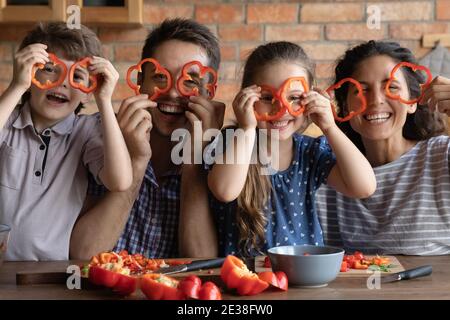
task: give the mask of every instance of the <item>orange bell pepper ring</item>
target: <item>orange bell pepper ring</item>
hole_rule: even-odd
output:
[[[212,81],[205,84],[201,85],[208,93],[208,98],[211,99],[215,96],[215,93],[217,85],[217,72],[212,68],[204,65],[198,61],[191,61],[184,65],[182,69],[181,75],[177,81],[177,89],[180,94],[186,97],[189,97],[194,95],[196,96],[200,95],[199,89],[196,85],[192,88],[186,88],[182,83],[187,80],[189,81],[193,80],[191,75],[189,73],[189,69],[193,66],[198,66],[199,70],[199,74],[200,80],[204,79],[207,74],[210,74],[212,77]]]
[[[277,89],[270,86],[264,84],[260,86],[263,92],[265,90],[272,94],[272,105],[278,103],[280,107],[274,114],[265,113],[260,115],[255,109],[255,116],[258,121],[271,121],[280,119],[284,114],[287,110],[291,115],[295,117],[301,115],[305,110],[306,106],[300,106],[297,111],[293,106],[294,102],[288,100],[287,93],[288,93],[292,83],[296,82],[300,82],[303,88],[304,92],[308,92],[309,88],[306,79],[303,77],[292,77],[285,80],[281,86]]]
[[[72,65],[69,71],[69,83],[72,87],[80,90],[85,93],[90,93],[94,91],[97,87],[98,79],[97,75],[93,75],[89,74],[89,78],[91,85],[87,87],[82,83],[75,82],[74,80],[74,76],[76,68],[79,66],[83,67],[87,69],[88,65],[90,65],[92,60],[90,57],[86,57]]]
[[[226,285],[230,289],[237,289],[238,294],[243,295],[254,295],[258,294],[266,289],[270,285],[265,281],[261,280],[258,275],[250,271],[242,260],[232,255],[228,255],[225,260],[223,265],[222,265],[220,274],[222,279]]]
[[[336,112],[336,107],[332,102],[332,109],[333,115],[336,121],[340,122],[344,122],[349,120],[355,116],[360,114],[364,112],[366,110],[367,106],[367,102],[363,92],[363,90],[360,82],[352,78],[344,78],[335,84],[329,87],[326,91],[329,94],[333,91],[340,88],[343,84],[349,82],[353,84],[357,88],[358,92],[357,97],[360,101],[361,102],[360,106],[357,111],[350,111],[348,115],[344,117],[339,117],[337,113]]]
[[[54,54],[49,52],[48,57],[49,55],[49,60],[52,61],[55,66],[59,65],[60,66],[62,67],[62,72],[61,74],[57,80],[53,82],[47,79],[45,83],[41,83],[40,81],[36,79],[36,73],[37,69],[43,69],[46,65],[39,63],[32,67],[32,78],[31,82],[36,86],[41,89],[45,90],[53,88],[58,86],[62,84],[64,81],[66,77],[67,73],[67,67],[64,62],[63,62]]]
[[[417,65],[412,63],[403,61],[397,64],[391,71],[389,79],[386,83],[385,90],[386,96],[391,99],[396,100],[409,105],[416,103],[421,100],[424,94],[424,89],[431,83],[432,79],[432,75],[430,71],[427,67],[421,65]],[[413,70],[414,72],[418,70],[424,71],[427,75],[427,79],[425,83],[420,85],[421,89],[421,94],[418,98],[407,100],[403,99],[399,95],[392,93],[389,89],[392,82],[396,80],[395,73],[402,67],[407,67]]]
[[[127,74],[126,79],[128,86],[133,90],[134,90],[136,95],[140,95],[140,85],[133,83],[131,78],[132,72],[136,70],[140,73],[142,72],[142,65],[145,63],[152,63],[155,67],[155,74],[161,74],[167,77],[167,86],[164,88],[160,88],[156,86],[153,89],[153,94],[149,98],[150,100],[154,100],[158,98],[162,94],[166,93],[171,89],[172,85],[172,77],[169,71],[160,65],[160,63],[155,59],[151,58],[147,58],[142,60],[137,64],[132,66],[127,70]]]
[[[300,115],[301,114],[305,111],[306,106],[300,106],[299,110],[294,110],[293,106],[293,102],[288,101],[287,97],[287,93],[291,87],[291,84],[295,82],[300,82],[302,86],[305,93],[309,92],[309,88],[306,79],[303,77],[293,77],[286,80],[281,87],[280,97],[283,104],[288,110],[291,115],[295,117]]]

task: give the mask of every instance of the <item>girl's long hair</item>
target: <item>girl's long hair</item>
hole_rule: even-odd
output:
[[[272,186],[268,175],[263,174],[261,165],[258,159],[257,164],[250,164],[248,175],[243,189],[237,200],[237,225],[239,232],[239,240],[238,245],[239,249],[243,255],[250,255],[252,249],[259,251],[264,242],[265,234],[264,230],[267,220],[264,209],[270,198]],[[301,47],[293,43],[287,42],[271,42],[257,47],[249,56],[244,67],[243,78],[241,87],[244,88],[254,84],[257,76],[269,64],[283,61],[295,63],[300,65],[307,71],[308,77],[308,83],[313,84],[314,65]],[[256,141],[258,146],[258,137]]]

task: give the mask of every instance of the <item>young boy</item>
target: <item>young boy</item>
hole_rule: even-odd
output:
[[[95,34],[83,25],[80,29],[68,29],[66,23],[38,24],[23,40],[14,60],[14,73],[12,81],[0,99],[0,222],[9,225],[11,229],[6,260],[67,260],[71,230],[81,210],[86,194],[89,172],[108,189],[118,191],[127,189],[131,185],[132,171],[130,158],[112,107],[111,97],[118,78],[117,72],[109,62],[101,57],[101,45]],[[100,116],[82,116],[76,114],[90,96],[69,83],[69,72],[64,72],[64,63],[68,70],[77,61],[86,57],[92,58],[89,69],[77,68],[73,77],[77,84],[88,86],[89,75],[97,75],[99,80],[94,94],[100,112]],[[32,81],[34,71],[38,82]],[[53,54],[60,60],[55,64]]]
[[[212,101],[203,96],[194,96],[187,98],[178,91],[175,85],[180,76],[183,66],[192,61],[197,61],[218,71],[220,59],[220,52],[217,39],[208,28],[191,20],[175,19],[165,21],[149,34],[142,52],[142,58],[153,58],[172,74],[172,88],[153,101],[148,98],[153,94],[152,76],[159,80],[160,75],[152,73],[152,64],[145,65],[140,80],[141,94],[124,100],[119,110],[118,117],[132,159],[134,180],[131,188],[125,192],[109,193],[79,219],[73,231],[71,243],[71,254],[73,258],[87,258],[102,251],[127,249],[130,253],[140,253],[150,257],[177,257],[180,249],[182,255],[186,256],[200,255],[216,255],[206,250],[215,247],[215,236],[212,218],[209,213],[207,204],[192,211],[187,204],[180,203],[180,197],[194,197],[201,192],[206,192],[205,176],[201,171],[201,165],[175,165],[171,158],[171,152],[175,143],[171,141],[171,135],[174,130],[181,128],[192,130],[194,121],[201,121],[203,131],[212,128],[221,129],[225,107],[223,103]],[[182,195],[180,189],[182,174],[189,193]],[[102,192],[94,188],[90,194],[101,196]]]

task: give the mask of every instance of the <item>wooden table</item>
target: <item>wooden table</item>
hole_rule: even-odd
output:
[[[291,287],[287,292],[273,291],[267,291],[255,296],[245,297],[224,293],[223,299],[279,300],[302,299],[308,300],[315,299],[344,299],[348,300],[369,299],[450,299],[450,256],[421,257],[405,256],[397,256],[402,265],[407,269],[429,264],[434,268],[431,276],[410,280],[399,281],[394,283],[381,284],[381,289],[367,289],[367,277],[346,277],[340,276],[326,287],[313,289],[297,288]],[[39,272],[44,271],[65,271],[67,266],[73,264],[80,264],[79,261],[54,261],[52,262],[5,262],[0,268],[0,299],[107,299],[120,299],[108,290],[102,289],[92,289],[70,290],[63,284],[32,285],[16,286],[16,272],[23,271]],[[124,299],[143,299],[144,295],[140,292],[132,296]],[[207,276],[206,271],[195,272],[201,276]],[[186,274],[178,274],[177,277],[182,277]]]

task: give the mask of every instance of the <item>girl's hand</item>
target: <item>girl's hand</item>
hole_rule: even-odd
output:
[[[98,86],[94,93],[97,99],[110,102],[116,85],[119,78],[119,74],[111,63],[111,62],[101,57],[93,56],[89,70],[92,74],[97,75],[102,74],[102,79],[98,82]]]
[[[34,65],[40,63],[45,64],[49,61],[48,54],[46,51],[47,45],[39,43],[35,43],[27,46],[16,53],[14,58],[13,77],[11,85],[19,88],[25,91],[31,86],[32,73],[32,69]]]
[[[313,90],[302,94],[302,99],[301,103],[306,106],[306,109],[304,115],[309,116],[312,121],[321,129],[324,134],[331,128],[336,126],[333,115],[329,98],[325,91],[314,89]]]
[[[428,104],[429,108],[433,112],[437,110],[442,113],[445,113],[450,116],[450,79],[440,76],[439,76],[434,79],[426,89],[423,97],[420,102],[422,104]]]
[[[233,109],[240,127],[245,130],[250,129],[255,129],[257,125],[257,122],[254,111],[254,103],[260,99],[261,95],[261,88],[255,85],[253,85],[248,87],[241,90],[236,96],[233,102]]]

